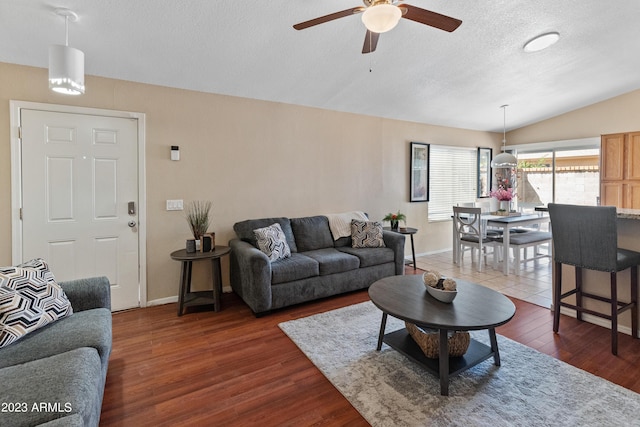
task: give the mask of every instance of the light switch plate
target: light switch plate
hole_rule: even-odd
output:
[[[178,211],[183,210],[183,202],[182,198],[177,200],[167,200],[166,203],[166,210],[169,211]]]

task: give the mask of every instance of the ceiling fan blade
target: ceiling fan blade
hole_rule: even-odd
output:
[[[317,25],[337,19],[363,12],[366,8],[360,6],[338,12],[320,17],[307,21],[293,25],[293,28],[297,30],[301,30]]]
[[[368,30],[367,30],[363,47],[362,52],[364,54],[373,52],[376,49],[379,37],[379,33],[372,32]]]
[[[398,7],[402,9],[406,9],[406,13],[402,14],[404,18],[443,30],[445,31],[452,32],[460,26],[462,22],[461,20],[440,14],[424,9],[407,4],[398,4]]]

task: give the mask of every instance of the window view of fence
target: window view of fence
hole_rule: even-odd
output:
[[[518,153],[518,177],[517,192],[518,206],[522,209],[532,209],[536,206],[545,205],[551,202],[584,205],[597,205],[598,201],[600,182],[599,159],[599,149],[554,151],[531,153]]]

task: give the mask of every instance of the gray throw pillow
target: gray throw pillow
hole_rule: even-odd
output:
[[[351,225],[352,248],[376,248],[385,247],[383,236],[383,230],[382,223],[378,221],[366,221],[352,220]]]
[[[290,247],[287,243],[285,235],[279,223],[275,223],[270,226],[253,230],[257,242],[258,248],[264,253],[265,253],[271,262],[290,257],[291,255]]]

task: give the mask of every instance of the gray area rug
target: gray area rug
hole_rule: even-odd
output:
[[[340,309],[279,324],[282,329],[362,415],[372,426],[614,426],[640,426],[640,395],[499,335],[498,339],[502,366],[497,368],[490,359],[451,379],[448,398],[439,394],[439,380],[385,344],[380,352],[375,351],[382,312],[369,301]],[[404,322],[389,316],[386,333],[404,327]],[[488,332],[478,330],[471,335],[480,342],[488,343]]]

